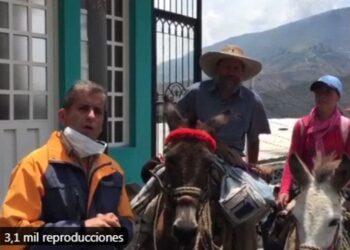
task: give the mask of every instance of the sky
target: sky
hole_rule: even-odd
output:
[[[350,0],[202,0],[202,44],[204,47],[223,40],[227,38],[249,33],[257,32],[271,29],[286,23],[292,22],[298,20],[334,9],[342,8],[350,6]]]

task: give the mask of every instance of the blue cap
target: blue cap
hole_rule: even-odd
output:
[[[324,84],[331,88],[336,90],[341,97],[343,89],[341,81],[336,77],[331,75],[325,75],[321,77],[316,81],[311,84],[310,89],[312,91],[314,91],[319,84]]]

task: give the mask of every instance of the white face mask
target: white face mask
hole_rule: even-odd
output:
[[[100,143],[95,141],[88,137],[76,131],[69,127],[66,127],[63,132],[64,138],[67,142],[74,150],[77,154],[79,158],[83,158],[94,155],[102,154],[105,150],[107,146],[107,143],[101,142]]]

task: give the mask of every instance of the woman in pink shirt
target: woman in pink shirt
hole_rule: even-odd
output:
[[[285,207],[288,203],[290,199],[289,195],[291,190],[293,180],[289,165],[289,157],[292,153],[296,153],[300,157],[311,171],[313,167],[313,161],[317,151],[325,155],[335,153],[336,157],[340,158],[342,154],[350,152],[347,138],[347,134],[349,130],[349,119],[343,116],[341,111],[338,106],[338,103],[342,94],[342,84],[338,78],[330,75],[325,75],[320,78],[310,86],[310,90],[314,92],[315,96],[315,106],[308,115],[301,118],[296,122],[293,131],[291,144],[288,158],[285,164],[283,175],[281,181],[281,186],[277,201],[280,206]]]

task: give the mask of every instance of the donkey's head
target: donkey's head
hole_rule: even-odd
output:
[[[334,244],[340,231],[342,214],[340,190],[346,184],[350,177],[350,161],[348,157],[344,156],[339,160],[334,160],[334,156],[322,156],[317,154],[315,162],[314,172],[310,173],[308,169],[302,161],[296,155],[292,155],[290,159],[291,172],[294,178],[303,191],[297,196],[295,205],[292,211],[297,221],[297,236],[299,249],[327,249]]]
[[[166,147],[164,151],[166,169],[165,172],[165,178],[169,192],[170,208],[173,213],[172,227],[174,235],[181,244],[191,243],[197,233],[198,221],[198,217],[200,209],[209,198],[209,181],[212,164],[212,156],[216,149],[216,141],[213,137],[212,133],[219,127],[226,123],[229,118],[229,113],[222,113],[205,123],[198,121],[193,117],[188,119],[184,119],[177,110],[174,104],[166,101],[164,110],[166,119],[170,129],[170,132],[165,142]]]

